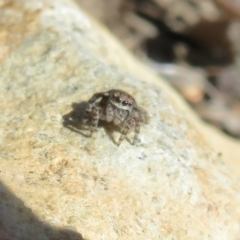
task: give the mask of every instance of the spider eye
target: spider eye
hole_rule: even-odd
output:
[[[121,98],[119,97],[115,97],[116,102],[120,103],[121,102]]]
[[[132,106],[132,103],[128,103],[129,106]]]
[[[122,104],[123,106],[127,106],[128,104],[128,102],[127,101],[123,101]]]

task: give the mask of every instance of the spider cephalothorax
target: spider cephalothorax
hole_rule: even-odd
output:
[[[88,102],[89,103],[84,117],[83,124],[86,124],[86,122],[90,122],[90,130],[91,134],[94,132],[98,125],[99,120],[105,121],[109,123],[120,126],[122,131],[118,143],[119,146],[125,138],[128,133],[133,129],[135,133],[134,139],[134,143],[136,142],[140,130],[140,126],[146,119],[146,112],[141,108],[137,104],[134,98],[130,95],[123,91],[114,89],[106,92],[95,93]]]

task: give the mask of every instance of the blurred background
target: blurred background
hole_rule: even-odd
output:
[[[136,57],[147,65],[153,68],[180,92],[180,93],[201,118],[232,137],[238,139],[240,138],[240,17],[240,0],[126,0],[75,0],[85,11],[89,13],[108,27]]]

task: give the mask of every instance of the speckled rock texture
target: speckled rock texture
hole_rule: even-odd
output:
[[[186,108],[179,104],[180,99],[177,95],[169,94],[169,89],[157,76],[135,60],[107,31],[92,20],[70,1],[38,0],[1,0],[0,5],[0,159],[0,239],[21,240],[56,240],[60,239],[81,240],[147,240],[167,239],[184,240],[236,240],[240,239],[240,193],[239,182],[222,162],[220,156],[211,149],[203,131],[194,124]],[[143,126],[137,144],[132,146],[130,141],[125,141],[118,147],[115,143],[121,133],[101,126],[91,139],[85,136],[88,130],[73,131],[63,125],[63,117],[67,115],[77,103],[88,100],[95,92],[107,90],[117,88],[127,91],[135,97],[138,103],[148,111],[149,123]]]

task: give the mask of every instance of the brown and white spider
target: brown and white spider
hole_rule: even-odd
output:
[[[138,106],[135,100],[132,96],[125,92],[120,90],[113,89],[106,92],[102,92],[96,93],[92,96],[88,102],[88,105],[86,109],[82,124],[84,125],[89,121],[90,129],[90,136],[95,131],[98,125],[99,120],[119,126],[121,129],[121,135],[118,142],[119,146],[125,138],[128,133],[133,129],[135,133],[133,143],[133,144],[137,141],[140,130],[140,125],[147,121],[147,115],[145,110]]]

